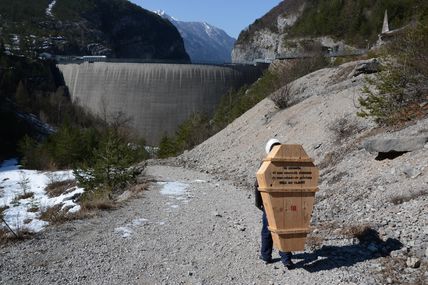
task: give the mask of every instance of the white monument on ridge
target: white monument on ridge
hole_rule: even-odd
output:
[[[385,10],[384,18],[383,23],[382,31],[381,34],[388,33],[390,30],[389,31],[388,15],[387,10]]]

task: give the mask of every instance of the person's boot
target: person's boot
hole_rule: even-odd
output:
[[[290,260],[288,261],[283,263],[285,267],[289,270],[291,270],[295,268],[295,267],[294,263]]]
[[[259,256],[259,259],[263,261],[265,264],[269,264],[273,262],[272,258],[268,258],[266,259],[261,256]]]

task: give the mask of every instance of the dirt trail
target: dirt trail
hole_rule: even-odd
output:
[[[181,168],[162,166],[149,166],[146,172],[162,183],[155,183],[141,198],[133,200],[118,210],[103,213],[95,218],[67,223],[58,227],[51,227],[35,238],[0,249],[0,284],[7,284],[355,284],[376,284],[370,270],[378,268],[380,260],[366,255],[362,249],[357,246],[334,247],[330,250],[314,252],[297,253],[294,260],[298,268],[291,271],[285,270],[279,261],[265,266],[258,258],[259,238],[261,213],[254,206],[251,192],[236,188],[231,181],[220,181],[209,175]],[[274,252],[274,259],[279,256]]]

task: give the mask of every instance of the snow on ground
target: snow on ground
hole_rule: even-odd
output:
[[[48,9],[47,7],[45,14],[46,13],[47,16],[49,16],[53,17],[52,10],[55,4],[56,4],[56,0],[54,0],[48,5]]]
[[[158,182],[158,184],[163,186],[163,187],[160,192],[162,195],[173,196],[181,196],[185,194],[186,194],[186,190],[188,186],[187,184],[179,182]]]
[[[3,213],[4,219],[13,230],[27,230],[33,232],[39,232],[49,223],[40,219],[41,212],[57,205],[62,205],[62,209],[66,209],[70,213],[74,213],[80,210],[80,206],[72,200],[75,195],[83,193],[84,189],[76,187],[67,190],[66,193],[59,196],[50,198],[46,193],[45,189],[49,183],[75,179],[71,171],[41,172],[40,171],[20,169],[17,159],[5,160],[0,166],[0,208],[6,208]]]
[[[160,193],[163,196],[167,196],[172,201],[168,201],[163,205],[167,206],[165,212],[175,211],[180,208],[179,202],[187,204],[192,197],[188,192],[189,184],[174,181],[172,182],[157,182],[157,184],[161,186]],[[144,225],[148,224],[150,222],[146,219],[142,218],[137,218],[126,224],[122,226],[114,228],[114,232],[123,238],[128,238],[132,236],[137,228]],[[193,183],[205,183],[205,180],[194,180]],[[160,221],[155,223],[162,226],[165,225],[165,221]]]
[[[118,234],[123,238],[127,238],[131,236],[134,232],[135,228],[136,228],[145,224],[149,221],[148,220],[143,218],[136,218],[138,219],[134,219],[131,223],[129,223],[124,226],[115,228],[114,232]]]

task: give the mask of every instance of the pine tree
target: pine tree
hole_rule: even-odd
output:
[[[31,109],[31,99],[29,95],[28,91],[24,84],[22,80],[19,83],[15,93],[15,97],[16,103],[22,110],[26,111],[30,111]]]

